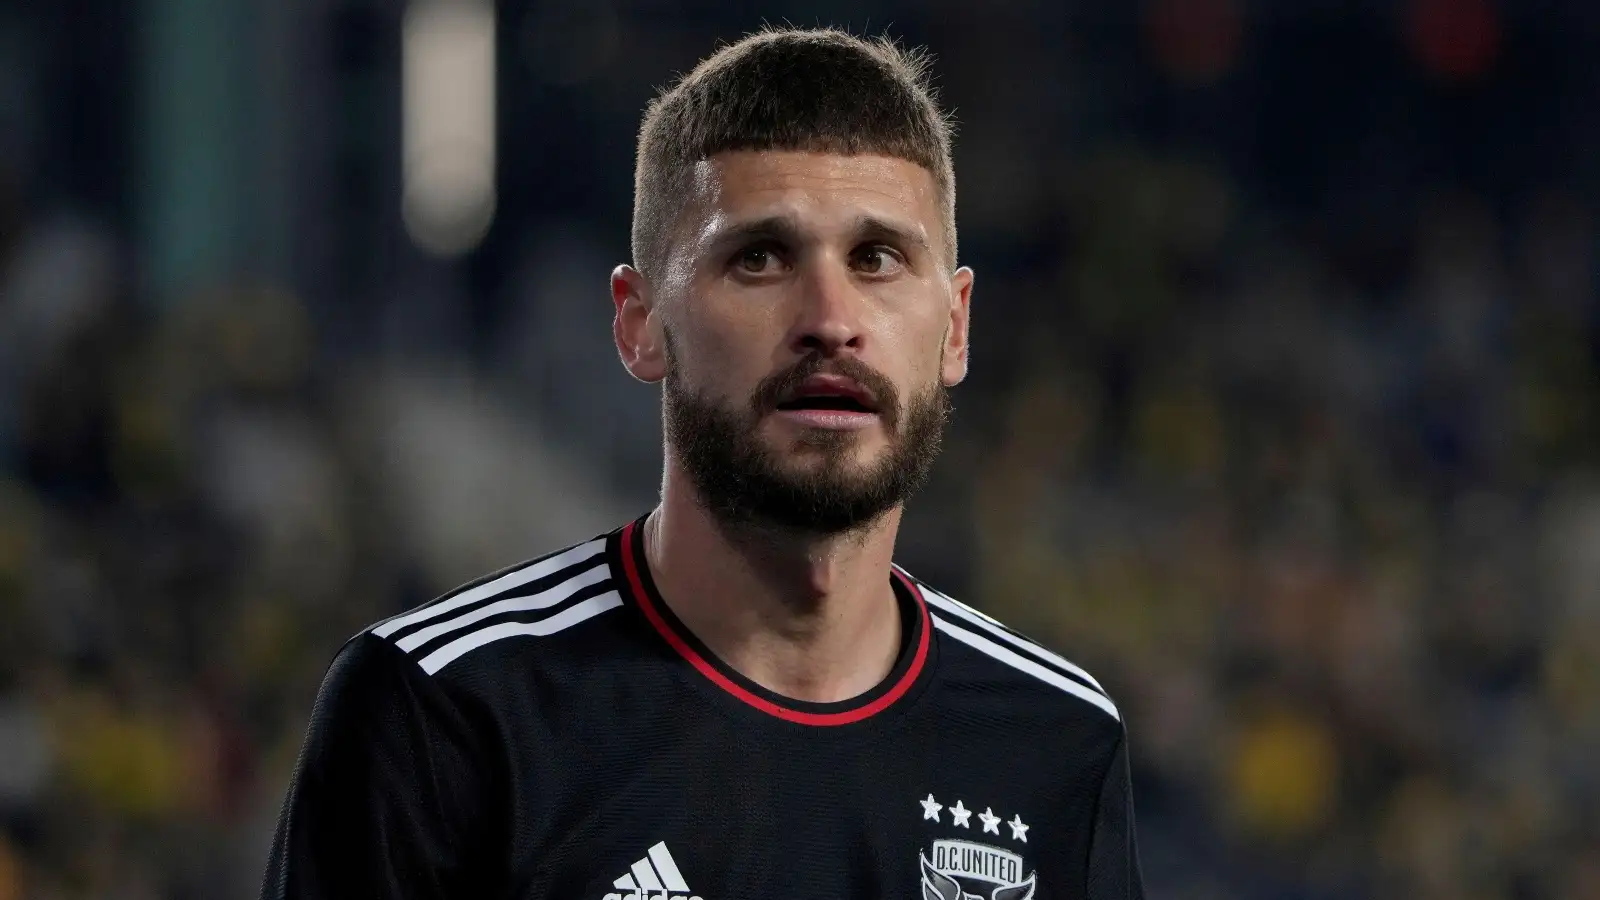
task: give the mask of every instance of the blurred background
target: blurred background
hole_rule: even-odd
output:
[[[366,624],[482,573],[612,528],[653,504],[660,457],[656,391],[628,380],[611,349],[606,275],[627,253],[634,132],[651,92],[714,48],[769,21],[889,32],[935,52],[940,89],[962,124],[956,151],[963,261],[977,267],[975,364],[933,485],[911,507],[899,554],[908,569],[1055,646],[1107,683],[1130,724],[1146,878],[1152,898],[1600,898],[1600,332],[1595,221],[1600,162],[1600,7],[1586,0],[1140,0],[1134,2],[779,0],[758,7],[704,0],[85,0],[0,0],[0,899],[252,897],[317,684],[339,643]]]

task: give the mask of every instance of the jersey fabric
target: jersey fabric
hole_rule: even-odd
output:
[[[1072,664],[895,568],[890,576],[901,610],[903,645],[890,676],[865,695],[840,703],[796,702],[764,689],[716,658],[662,602],[644,560],[642,519],[607,535],[495,574],[365,631],[343,647],[327,673],[279,823],[262,894],[268,900],[471,898],[475,900],[1123,900],[1142,897],[1124,730],[1118,711],[1095,680]]]

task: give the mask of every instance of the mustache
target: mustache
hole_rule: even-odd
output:
[[[876,401],[878,414],[891,431],[897,423],[901,412],[898,394],[893,383],[886,376],[857,359],[845,357],[828,360],[819,353],[812,353],[791,367],[769,375],[760,382],[751,397],[752,411],[759,417],[775,410],[780,402],[798,388],[803,382],[817,374],[828,374],[849,378],[871,393]]]

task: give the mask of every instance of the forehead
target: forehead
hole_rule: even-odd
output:
[[[922,166],[901,158],[868,154],[852,155],[799,151],[738,151],[721,153],[695,164],[694,193],[703,229],[715,229],[746,220],[782,215],[819,227],[845,223],[863,215],[890,217],[920,229],[930,245],[936,243],[941,229],[940,204],[933,176]]]

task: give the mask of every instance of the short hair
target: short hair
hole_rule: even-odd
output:
[[[744,150],[811,151],[846,155],[879,154],[914,162],[932,174],[944,214],[945,251],[952,266],[956,257],[954,176],[951,160],[952,119],[939,108],[929,77],[930,57],[924,50],[906,50],[889,38],[861,39],[838,29],[765,29],[717,51],[651,101],[640,127],[635,174],[635,198],[631,240],[635,265],[648,276],[664,266],[675,229],[692,190],[694,165],[721,152]]]

